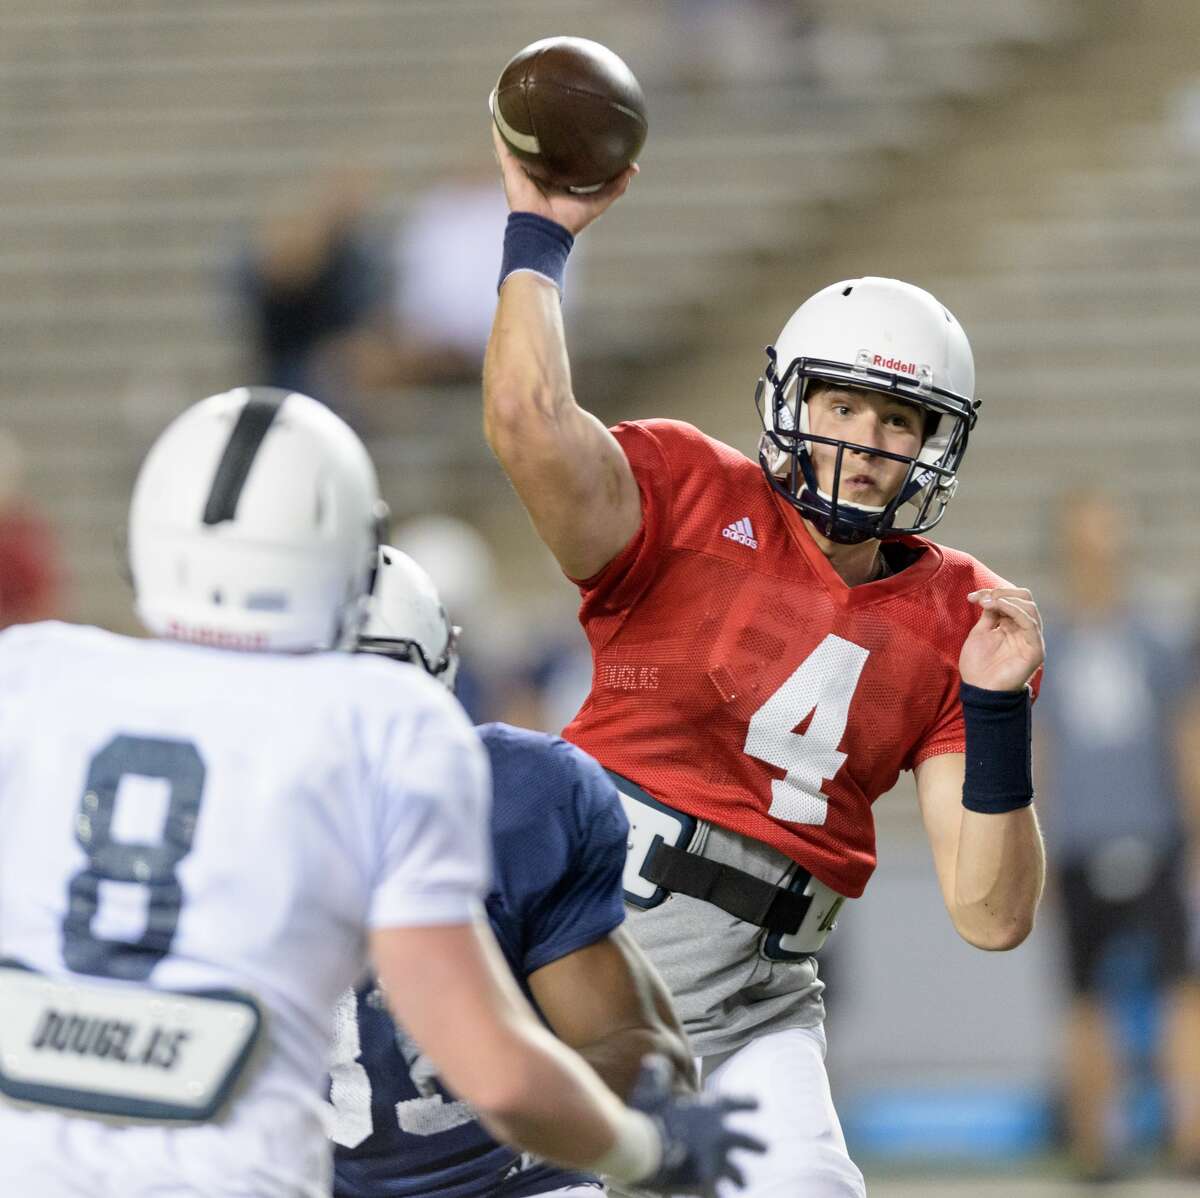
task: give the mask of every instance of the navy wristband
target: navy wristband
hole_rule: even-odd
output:
[[[1028,806],[1033,800],[1031,733],[1031,696],[1027,686],[1016,692],[985,690],[962,682],[960,692],[966,736],[966,765],[962,801],[967,810],[989,814],[1000,814]]]
[[[562,292],[566,262],[574,241],[573,235],[562,225],[533,213],[525,212],[511,212],[508,218],[505,232],[503,255],[498,288],[510,274],[519,271],[531,271],[549,280]]]

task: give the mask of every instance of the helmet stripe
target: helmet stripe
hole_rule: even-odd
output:
[[[234,519],[238,503],[254,459],[287,393],[280,392],[274,395],[257,395],[247,400],[239,414],[217,467],[204,510],[203,521],[204,525],[214,525]]]

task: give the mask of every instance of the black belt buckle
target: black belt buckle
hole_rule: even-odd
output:
[[[811,897],[773,884],[739,868],[660,844],[647,862],[644,875],[668,890],[710,903],[741,921],[761,927],[780,936],[799,930],[811,904]]]

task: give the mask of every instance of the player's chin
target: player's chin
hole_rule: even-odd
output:
[[[860,505],[870,507],[885,507],[894,492],[889,493],[879,486],[873,483],[866,483],[844,482],[840,489],[840,498]]]

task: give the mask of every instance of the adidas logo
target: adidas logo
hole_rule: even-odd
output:
[[[751,523],[747,516],[725,527],[722,531],[722,536],[753,549],[758,549],[758,542],[754,535]]]

